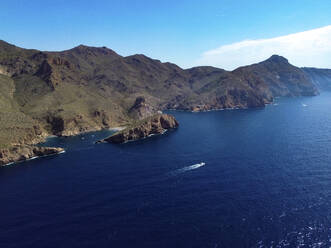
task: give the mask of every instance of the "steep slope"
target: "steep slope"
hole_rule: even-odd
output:
[[[38,135],[42,136],[43,133],[39,124],[29,116],[20,111],[19,106],[14,98],[15,88],[14,81],[10,78],[4,75],[0,75],[0,148],[4,148],[11,144],[18,144],[30,142],[37,138]]]
[[[309,68],[302,68],[302,69],[315,85],[315,86],[321,90],[331,90],[331,69],[327,69]]]
[[[288,60],[283,57],[276,55],[274,55],[267,60],[260,63],[236,69],[233,73],[240,77],[244,80],[246,80],[247,84],[256,84],[256,82],[260,82],[263,88],[263,92],[270,94],[270,93],[274,96],[306,96],[317,95],[318,91],[317,89],[303,71],[299,68],[289,64]]]
[[[211,67],[199,67],[188,70],[191,76],[190,81],[194,88],[194,91],[199,95],[201,103],[193,109],[197,111],[202,110],[214,109],[233,108],[263,107],[267,103],[272,102],[272,94],[267,95],[259,89],[260,85],[259,79],[249,83],[234,73]]]

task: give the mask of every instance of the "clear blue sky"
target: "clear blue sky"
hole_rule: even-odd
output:
[[[313,29],[331,24],[331,0],[280,0],[276,1],[270,0],[208,0],[203,1],[185,0],[166,0],[162,1],[154,0],[112,0],[108,1],[62,0],[1,0],[0,13],[1,24],[0,39],[27,48],[34,48],[42,50],[65,50],[80,44],[95,46],[107,46],[122,55],[128,55],[138,53],[143,53],[151,57],[176,63],[184,67],[188,66],[204,52],[226,44],[248,39],[270,38],[302,31]]]

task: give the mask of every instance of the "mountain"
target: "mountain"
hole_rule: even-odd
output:
[[[302,68],[302,69],[310,79],[315,85],[315,86],[321,90],[331,90],[331,69],[327,69],[309,68]]]
[[[318,94],[317,88],[313,86],[310,79],[301,69],[290,64],[286,58],[277,55],[273,55],[268,59],[260,63],[248,66],[242,67],[237,69],[232,73],[234,73],[247,80],[247,82],[259,82],[265,86],[265,92],[274,96],[309,96]]]
[[[81,45],[69,50],[57,52],[50,52],[19,48],[0,40],[0,147],[6,147],[16,145],[39,142],[49,135],[74,135],[84,131],[98,130],[115,126],[124,126],[136,119],[142,119],[152,115],[160,110],[172,109],[198,111],[216,109],[262,107],[271,102],[275,96],[288,96],[317,95],[318,90],[304,71],[292,65],[284,58],[276,55],[260,63],[239,68],[231,72],[212,67],[197,67],[185,70],[172,63],[163,63],[140,54],[124,57],[105,47],[90,47]]]

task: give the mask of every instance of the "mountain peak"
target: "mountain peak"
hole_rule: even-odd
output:
[[[91,54],[98,55],[96,54],[110,55],[116,57],[121,57],[117,53],[110,49],[104,46],[102,47],[98,47],[88,46],[81,44],[69,50],[63,52],[74,52],[80,54]]]
[[[105,49],[106,51],[106,49],[111,50],[105,47],[97,47],[89,46],[81,44],[71,49],[72,50],[78,50],[82,51],[87,50],[101,50]]]
[[[287,59],[285,57],[278,55],[272,55],[269,59],[265,60],[268,61],[278,63],[289,63]]]

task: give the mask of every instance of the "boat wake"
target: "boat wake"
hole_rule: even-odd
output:
[[[176,175],[189,171],[194,170],[206,165],[206,163],[204,162],[200,162],[202,163],[199,163],[188,166],[178,169],[172,172],[171,175]]]

